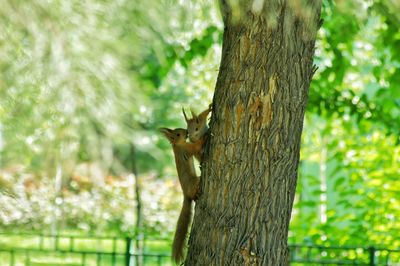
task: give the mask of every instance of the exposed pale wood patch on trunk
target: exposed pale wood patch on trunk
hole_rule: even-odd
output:
[[[242,256],[244,261],[244,265],[247,266],[258,265],[258,261],[257,263],[258,258],[257,256],[246,248],[242,248],[241,247],[240,252]]]
[[[251,142],[253,137],[253,134],[250,134],[254,131],[258,131],[260,129],[261,121],[260,117],[262,108],[262,101],[260,97],[261,96],[255,96],[254,101],[250,106],[250,121],[249,142]]]
[[[246,60],[250,49],[250,42],[247,36],[242,36],[240,39],[240,60],[242,61]]]
[[[277,89],[277,83],[276,85],[277,76],[278,75],[274,74],[269,78],[269,85],[267,94],[262,93],[263,110],[263,114],[262,127],[263,128],[267,127],[271,121],[273,116],[272,108],[272,104],[274,103],[276,91]]]

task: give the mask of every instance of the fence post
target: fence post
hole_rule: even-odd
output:
[[[130,237],[126,237],[126,243],[125,260],[125,266],[130,266],[131,264],[131,251],[132,239]]]
[[[369,249],[369,265],[371,266],[375,266],[375,248],[372,246],[370,246]]]
[[[10,253],[11,253],[10,262],[10,266],[14,266],[15,264],[15,257],[14,250],[11,250]]]

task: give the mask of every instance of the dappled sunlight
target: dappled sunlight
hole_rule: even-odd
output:
[[[220,69],[224,25],[218,3],[210,0],[196,1],[173,0],[169,1],[40,1],[4,0],[0,9],[0,246],[32,249],[38,242],[43,244],[33,265],[45,265],[47,260],[42,247],[51,247],[53,262],[62,265],[92,265],[104,259],[106,265],[127,265],[126,256],[139,265],[143,251],[153,256],[143,265],[172,265],[169,258],[171,241],[183,199],[170,143],[159,132],[160,127],[187,128],[181,108],[199,113],[212,103]],[[317,69],[308,94],[303,99],[308,102],[302,136],[300,164],[288,239],[294,260],[306,262],[311,255],[323,261],[344,258],[352,263],[367,263],[371,255],[376,255],[376,263],[388,261],[394,265],[400,261],[400,254],[390,250],[400,247],[400,145],[400,56],[399,49],[400,5],[398,1],[347,1],[323,1],[322,16],[324,21],[317,35],[314,60]],[[259,63],[258,52],[266,48],[288,55],[288,62],[281,62],[276,58],[268,58],[272,63],[293,67],[304,59],[304,52],[292,53],[291,43],[309,40],[310,36],[303,36],[296,41],[287,36],[268,44],[250,35],[248,42],[244,41],[240,16],[261,16],[260,28],[265,22],[267,34],[274,34],[281,20],[282,6],[273,1],[255,0],[245,1],[227,0],[235,26],[236,41],[230,46],[245,49],[256,43],[258,50],[252,55],[235,55],[224,71],[238,66],[258,70],[267,77],[269,69]],[[253,78],[238,71],[227,76],[235,85],[228,88],[234,99],[240,99],[241,105],[233,105],[223,110],[229,120],[214,113],[210,115],[215,123],[224,123],[228,136],[235,123],[262,116],[262,102],[246,105],[247,98],[256,99],[260,95],[245,95],[243,85]],[[282,31],[290,32],[294,26],[303,22],[316,31],[318,25],[309,25],[315,17],[314,6],[302,6],[303,1],[287,0],[290,11]],[[239,140],[251,142],[239,129],[235,137],[216,147],[220,156],[225,158]],[[278,142],[286,142],[283,131],[281,122],[257,137],[257,145],[274,133]],[[25,253],[3,253],[0,247],[0,264],[14,260],[23,266]],[[273,90],[288,90],[290,80],[277,71]],[[270,104],[285,114],[302,108],[296,105],[286,109],[282,99],[274,99]],[[273,160],[288,158],[294,150],[292,146],[283,151],[273,151],[268,145],[264,153],[277,153]],[[232,233],[235,227],[221,223],[211,229]],[[272,85],[267,81],[250,85],[268,91]],[[241,152],[235,150],[232,166],[242,163]],[[89,236],[107,236],[106,240],[90,242]],[[70,258],[65,253],[72,247],[80,254]],[[294,81],[299,89],[305,86],[301,79]],[[196,174],[200,175],[202,167],[195,161]],[[56,243],[65,249],[58,253]],[[98,251],[110,253],[103,258]],[[248,13],[243,12],[245,3],[249,9]],[[224,109],[215,102],[213,108]],[[250,253],[242,248],[240,255]],[[267,159],[263,156],[257,167]],[[252,188],[251,194],[261,188]],[[207,215],[216,215],[211,209]]]

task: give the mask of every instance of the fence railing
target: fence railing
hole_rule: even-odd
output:
[[[293,265],[311,265],[309,264],[318,265],[355,265],[382,266],[380,265],[400,266],[400,249],[391,249],[374,247],[372,246],[366,247],[352,246],[354,247],[346,246],[330,246],[310,245],[290,244],[290,259]]]
[[[16,234],[4,233],[0,233],[0,266],[35,265],[65,265],[72,266],[95,265],[130,266],[139,264],[144,265],[166,265],[170,264],[170,256],[168,252],[159,252],[160,248],[167,251],[169,242],[167,239],[160,239],[146,238],[142,240],[144,244],[142,252],[137,251],[134,246],[136,239],[128,237],[86,236],[62,235],[40,234],[20,233]],[[152,250],[158,250],[156,253]]]
[[[66,265],[71,266],[99,266],[103,265],[118,266],[144,265],[148,266],[171,265],[169,253],[170,243],[169,239],[159,239],[145,238],[139,241],[143,241],[142,250],[135,250],[135,243],[137,239],[126,237],[86,236],[31,234],[27,233],[21,234],[0,233],[0,266],[17,266],[21,265],[32,266]],[[400,249],[390,249],[374,247],[341,247],[295,244],[289,244],[291,265],[361,265],[376,266],[381,265],[400,266]]]

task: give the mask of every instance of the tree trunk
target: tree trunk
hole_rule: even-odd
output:
[[[205,159],[202,166],[201,195],[196,204],[195,213],[185,265],[289,265],[287,241],[288,229],[293,201],[295,193],[301,136],[304,114],[308,96],[308,90],[314,70],[313,61],[316,32],[320,25],[320,16],[321,2],[317,0],[300,1],[292,0],[280,0],[258,1],[243,0],[235,1],[221,0],[221,9],[225,25],[223,43],[222,59],[213,102],[213,110],[210,126],[210,137],[206,146]]]

